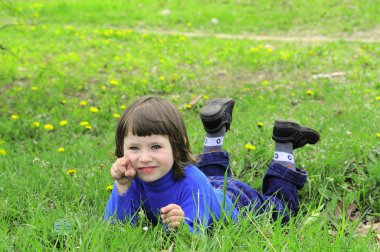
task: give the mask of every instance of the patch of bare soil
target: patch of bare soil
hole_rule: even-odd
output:
[[[313,42],[334,42],[343,41],[350,42],[373,43],[380,43],[380,26],[371,30],[365,31],[359,31],[349,35],[341,34],[333,36],[319,36],[315,35],[309,36],[296,36],[292,35],[288,36],[282,35],[279,36],[275,35],[265,35],[243,34],[230,34],[216,33],[216,34],[200,32],[183,32],[168,30],[149,30],[139,29],[133,31],[146,34],[177,35],[181,35],[189,37],[214,37],[224,39],[251,40],[259,41],[262,40],[269,41],[292,42],[304,42],[308,43]]]

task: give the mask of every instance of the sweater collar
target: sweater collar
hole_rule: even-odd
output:
[[[173,169],[171,169],[162,177],[155,181],[149,182],[147,182],[141,181],[144,187],[147,191],[158,192],[166,191],[172,189],[175,182],[173,178]]]

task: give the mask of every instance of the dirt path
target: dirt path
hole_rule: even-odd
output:
[[[147,34],[175,35],[182,35],[188,37],[212,37],[224,39],[248,40],[259,41],[269,41],[292,42],[312,43],[325,42],[337,42],[341,41],[346,42],[372,43],[380,43],[380,31],[367,32],[351,36],[334,37],[318,36],[267,36],[244,34],[246,35],[232,34],[224,34],[218,33],[214,34],[210,34],[199,32],[184,32],[165,30],[152,30],[136,29],[135,32]]]

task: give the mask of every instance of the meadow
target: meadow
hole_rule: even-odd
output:
[[[13,1],[1,0],[0,6],[0,251],[7,251],[206,251],[343,251],[376,251],[380,249],[380,61],[380,26],[380,4],[376,1],[279,1],[249,0],[129,1],[67,0]],[[209,100],[221,97],[233,97],[236,102],[231,130],[226,135],[224,147],[231,155],[234,176],[260,190],[261,180],[273,155],[272,126],[275,118],[287,118],[317,129],[321,134],[320,143],[295,151],[296,164],[309,172],[308,182],[300,192],[301,213],[286,225],[271,221],[268,216],[249,215],[235,225],[218,223],[211,231],[193,235],[183,230],[167,234],[162,226],[152,227],[142,216],[137,226],[107,224],[103,222],[104,211],[113,183],[109,170],[114,160],[114,136],[116,123],[123,110],[136,98],[144,95],[155,95],[167,98],[178,107],[186,123],[193,152],[198,154],[202,149],[204,133],[199,117],[199,109]],[[251,38],[255,36],[267,36],[267,40]]]

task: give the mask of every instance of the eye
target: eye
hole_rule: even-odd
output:
[[[161,148],[161,146],[156,144],[157,145],[153,145],[152,148],[153,150],[157,150]]]
[[[138,147],[134,146],[131,146],[127,149],[132,150],[138,150]]]

